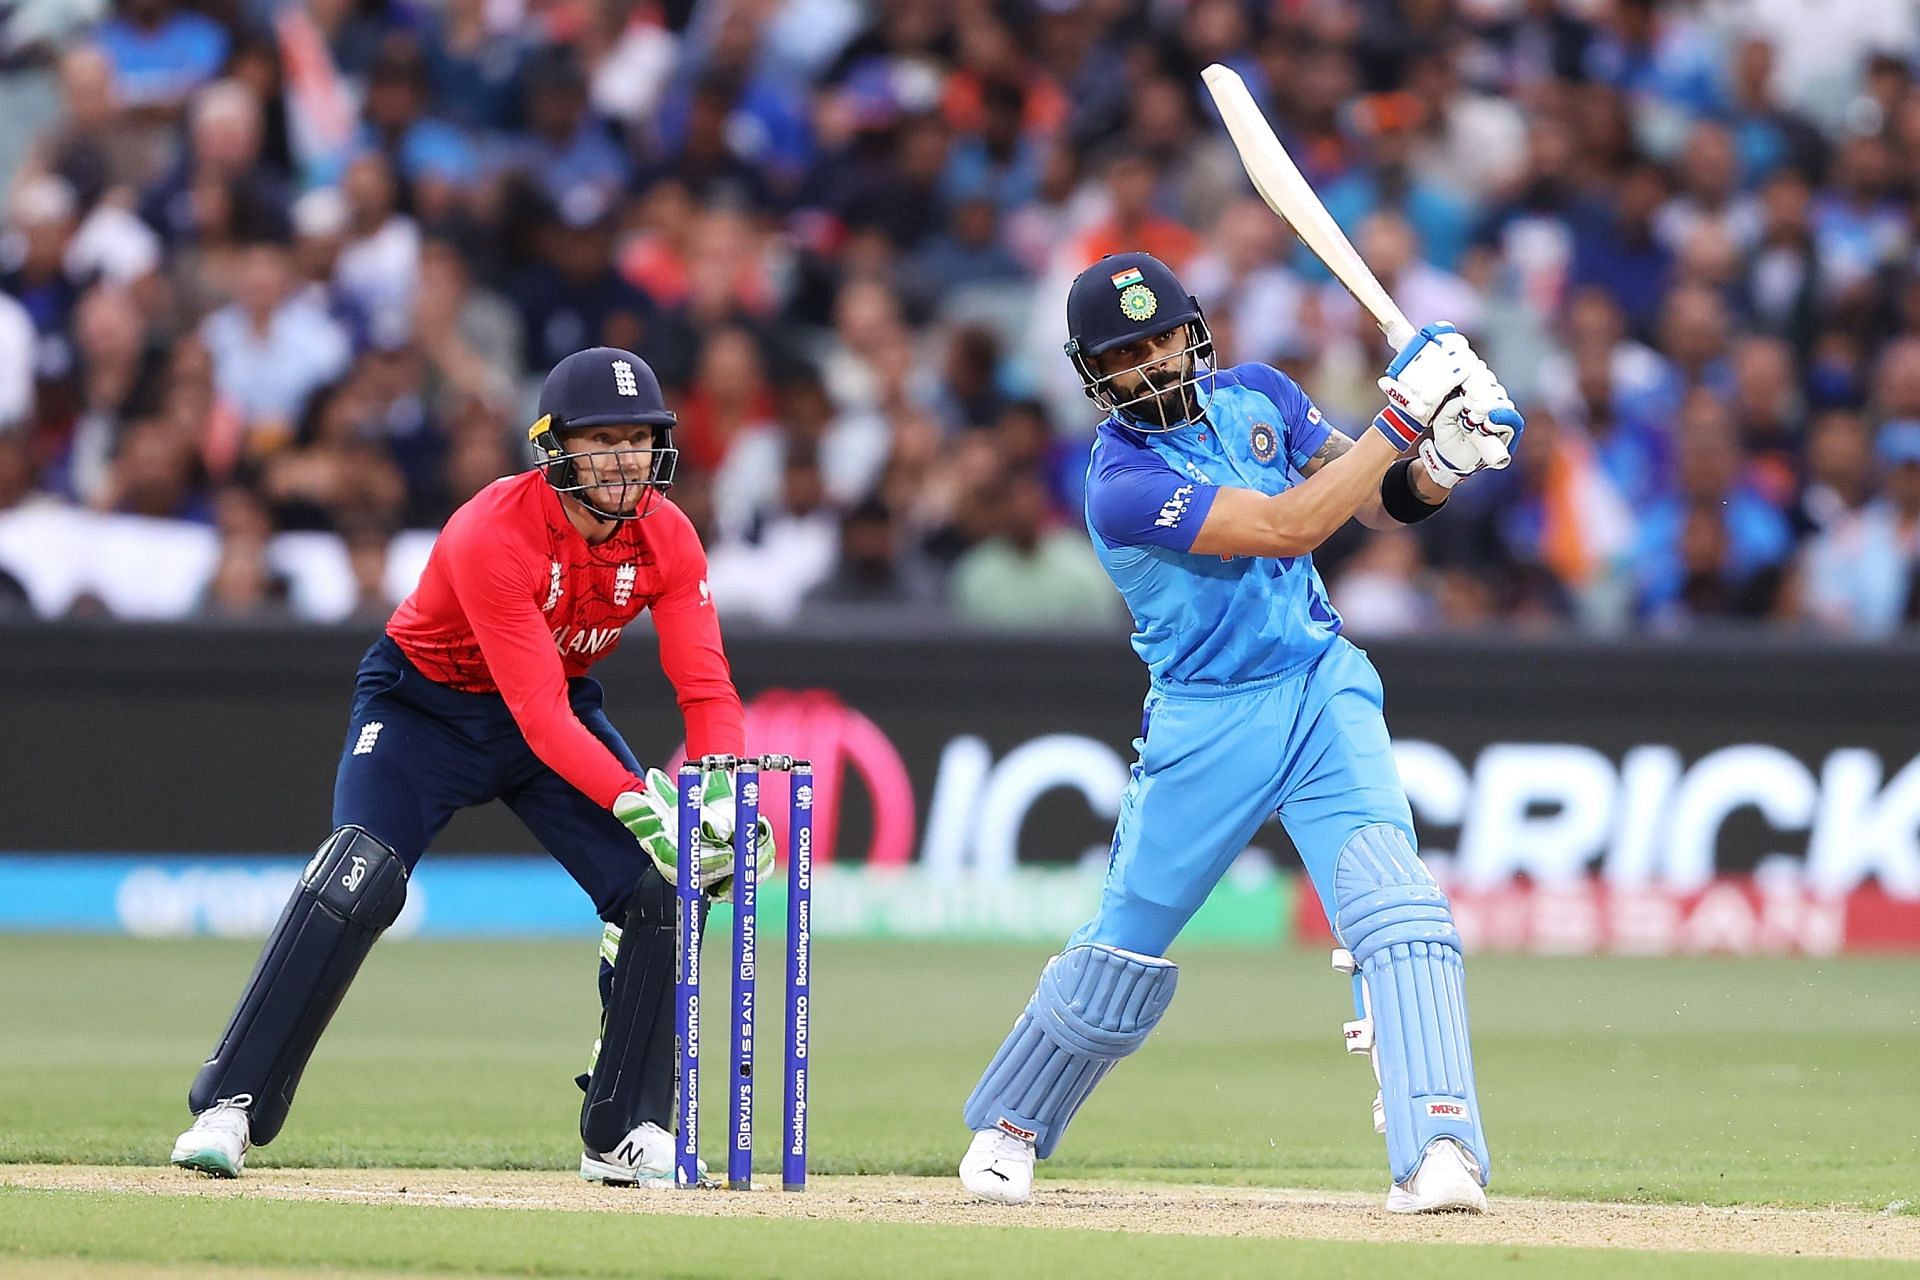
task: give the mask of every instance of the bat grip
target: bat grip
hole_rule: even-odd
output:
[[[1418,332],[1404,316],[1395,316],[1379,323],[1390,347],[1396,352],[1403,350]]]

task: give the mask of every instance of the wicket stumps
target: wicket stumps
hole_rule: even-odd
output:
[[[725,769],[734,774],[732,1002],[730,1007],[729,1140],[726,1185],[731,1190],[751,1190],[754,1116],[754,1054],[758,951],[756,831],[760,807],[760,773],[787,772],[791,783],[788,844],[786,1039],[784,1061],[782,1186],[787,1191],[804,1191],[806,1173],[809,1034],[811,897],[813,877],[813,773],[809,762],[782,755],[743,757],[715,755],[684,763],[679,774],[679,845],[684,869],[698,835],[705,778],[708,770]],[[676,877],[676,1028],[679,1129],[677,1139],[676,1186],[699,1187],[700,975],[703,893],[694,874]]]

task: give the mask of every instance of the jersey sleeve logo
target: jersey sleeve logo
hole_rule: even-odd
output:
[[[1155,527],[1168,529],[1177,528],[1187,513],[1196,487],[1190,483],[1176,489],[1162,506],[1154,523]]]
[[[550,581],[548,595],[542,607],[542,612],[550,612],[555,609],[563,593],[563,568],[558,559],[550,562]]]
[[[612,365],[617,391],[619,395],[638,397],[639,391],[634,370],[630,362],[623,360],[615,360]]]

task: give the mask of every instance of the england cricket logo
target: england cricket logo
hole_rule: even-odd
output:
[[[543,612],[551,612],[557,605],[563,593],[562,577],[564,572],[561,563],[556,560],[550,563],[550,581],[548,595],[542,607]]]
[[[633,367],[627,360],[615,360],[612,365],[617,391],[620,395],[638,397],[639,391]]]
[[[613,595],[613,603],[616,608],[625,608],[631,600],[635,584],[637,570],[635,564],[629,563],[620,566],[616,573]]]

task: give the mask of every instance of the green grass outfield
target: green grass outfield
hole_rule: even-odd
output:
[[[1849,1207],[1909,1214],[1920,1193],[1920,963],[1872,960],[1529,960],[1485,956],[1469,969],[1479,1074],[1499,1193],[1584,1199]],[[577,1161],[578,1073],[593,1033],[595,937],[574,943],[386,944],[376,951],[316,1056],[285,1134],[250,1165],[567,1169]],[[1340,1052],[1347,991],[1319,954],[1221,949],[1185,950],[1180,995],[1151,1043],[1104,1083],[1044,1176],[1384,1191],[1383,1148],[1366,1119],[1373,1084],[1363,1063]],[[186,1116],[184,1093],[247,975],[257,944],[0,936],[0,1163],[159,1164]],[[817,948],[813,1149],[816,1172],[949,1175],[966,1138],[957,1112],[978,1071],[1027,997],[1046,950],[832,942]],[[165,1259],[160,1226],[291,1242],[218,1262],[537,1272],[549,1228],[535,1211],[459,1212],[462,1237],[498,1239],[493,1253],[458,1250],[408,1216],[444,1210],[223,1201],[102,1202],[83,1193],[12,1192],[0,1196],[0,1271],[27,1255]],[[1141,1237],[1025,1230],[1028,1255],[1112,1247],[1141,1260],[1168,1249],[1209,1275],[1289,1264],[1305,1274],[1380,1273],[1393,1251],[1428,1246]],[[892,1274],[940,1274],[923,1259],[955,1256],[956,1239],[991,1240],[989,1228],[725,1220],[697,1226],[708,1245],[680,1254],[664,1274],[698,1274],[720,1241],[790,1234],[802,1255],[900,1259]],[[761,1170],[773,1170],[779,1104],[778,968],[768,963],[761,987]],[[706,1107],[708,1159],[718,1165],[726,1138],[723,1099],[716,1083]],[[1515,1251],[1431,1247],[1478,1269]],[[651,1217],[594,1225],[594,1238],[660,1229]],[[1569,1252],[1553,1255],[1553,1274],[1601,1274]],[[584,1270],[618,1276],[638,1246]],[[1694,1258],[1685,1274],[1720,1275],[1729,1259]],[[711,1017],[707,1053],[723,1063],[722,1016]],[[733,1275],[798,1273],[755,1269],[743,1243]],[[347,1236],[326,1220],[355,1214]]]

